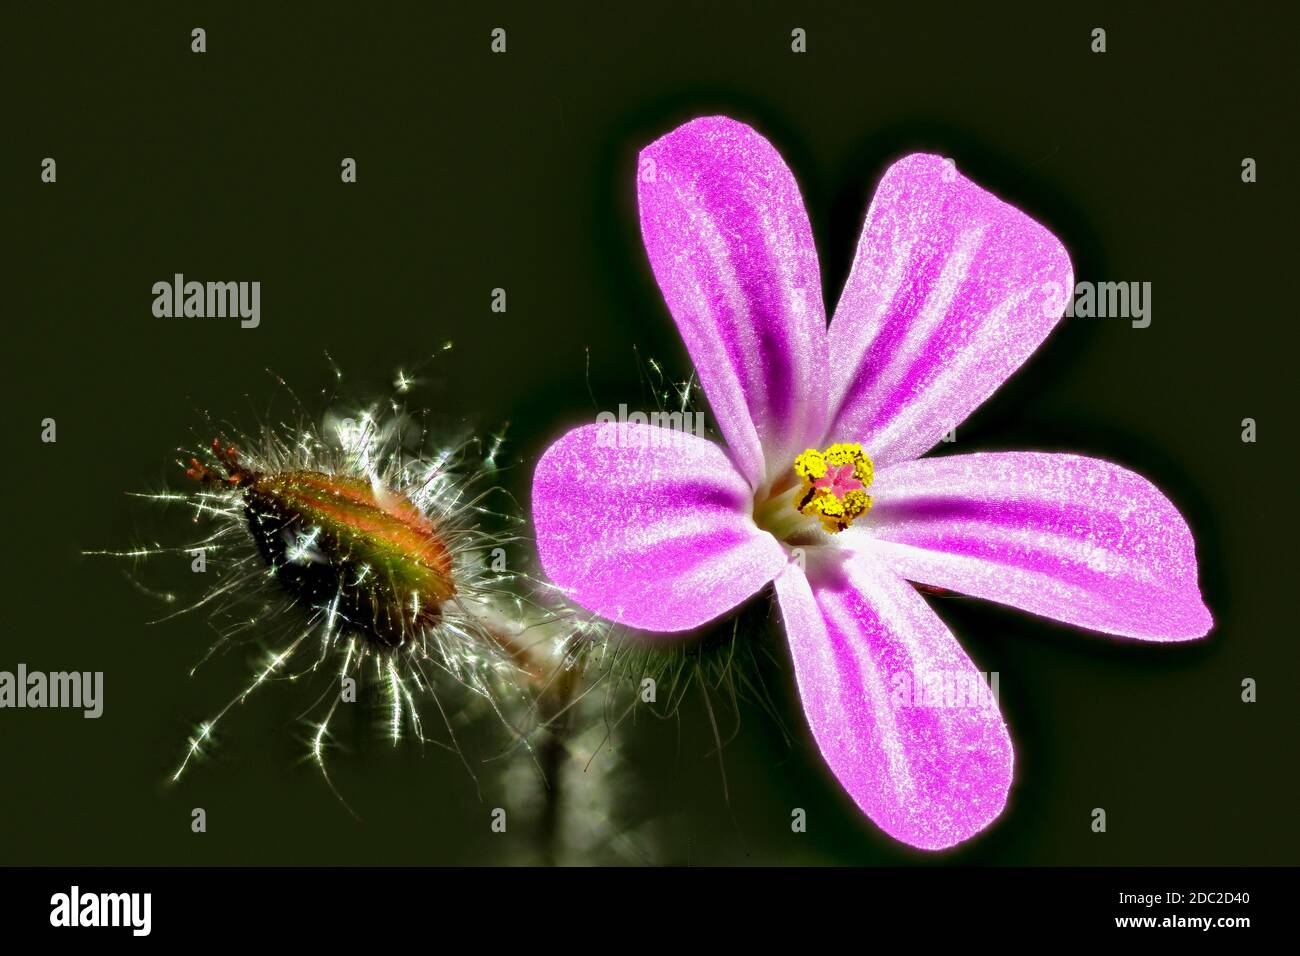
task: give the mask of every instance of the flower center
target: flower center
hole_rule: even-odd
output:
[[[793,468],[801,483],[795,494],[795,508],[804,515],[818,518],[826,531],[833,533],[845,530],[854,519],[864,514],[871,506],[872,500],[865,490],[872,482],[874,475],[873,464],[858,443],[836,443],[822,451],[808,449],[796,457]]]
[[[759,525],[787,543],[803,540],[819,526],[826,532],[839,533],[871,508],[872,499],[865,489],[872,483],[874,471],[872,462],[858,443],[836,443],[822,451],[808,449],[796,457],[790,477],[777,482],[770,496],[755,507],[755,520]]]

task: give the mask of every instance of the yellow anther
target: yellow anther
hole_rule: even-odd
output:
[[[794,464],[795,473],[801,478],[815,480],[825,477],[827,470],[827,461],[820,451],[809,448],[796,457]]]
[[[863,457],[861,446],[856,443],[837,443],[830,446],[824,454],[827,464],[833,466],[841,466],[853,463]]]
[[[823,517],[834,519],[843,517],[845,511],[843,502],[831,494],[820,494],[814,500],[818,510]]]
[[[847,492],[842,499],[845,517],[850,521],[863,514],[870,508],[872,501],[871,497],[862,490],[858,489]]]

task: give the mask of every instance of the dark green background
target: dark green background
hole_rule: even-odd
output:
[[[328,349],[353,382],[385,388],[394,369],[456,343],[425,369],[422,399],[440,416],[489,429],[510,421],[511,487],[525,495],[534,458],[565,427],[644,396],[634,346],[682,376],[690,370],[639,244],[633,180],[637,149],[689,117],[721,111],[754,124],[780,148],[799,180],[817,238],[828,301],[838,297],[873,184],[894,157],[921,148],[953,157],[962,171],[1049,225],[1070,249],[1079,279],[1153,282],[1153,325],[1068,318],[1026,368],[960,430],[957,450],[1038,448],[1082,451],[1130,465],[1165,490],[1188,518],[1198,542],[1203,590],[1218,624],[1206,642],[1165,648],[1112,641],[966,599],[941,600],[938,609],[982,669],[996,671],[1018,754],[1008,810],[984,836],[949,854],[924,858],[882,836],[829,778],[805,732],[774,629],[776,698],[793,741],[752,704],[727,750],[728,808],[704,712],[692,701],[676,723],[640,723],[623,751],[641,767],[629,810],[670,821],[655,858],[688,863],[1296,863],[1295,419],[1295,73],[1291,35],[1259,5],[1200,12],[1181,5],[994,12],[983,5],[687,4],[341,5],[199,3],[8,5],[4,24],[6,229],[5,604],[0,666],[106,671],[106,714],[95,722],[68,711],[0,711],[0,863],[462,863],[506,859],[526,833],[495,836],[457,758],[354,736],[358,751],[333,760],[334,779],[366,822],[353,822],[300,758],[299,695],[266,693],[228,717],[224,747],[176,788],[162,786],[192,723],[210,714],[248,675],[241,652],[185,677],[213,636],[200,618],[146,626],[159,609],[108,560],[81,558],[82,549],[129,545],[146,532],[178,542],[190,533],[180,512],[160,518],[122,492],[181,483],[172,459],[202,410],[239,417],[273,393],[268,366],[305,394],[326,380]],[[172,276],[263,281],[262,327],[244,332],[234,320],[153,319],[151,284]],[[509,53],[488,53],[493,26],[509,29]],[[339,183],[341,157],[358,159],[359,184]],[[1092,27],[1108,28],[1109,53],[1088,52]],[[809,30],[808,54],[788,51],[793,26]],[[489,312],[490,289],[508,289],[508,314]],[[58,160],[58,185],[38,182],[44,156]],[[190,833],[192,806],[207,808],[209,833]],[[1242,157],[1259,160],[1259,183],[1241,184]],[[788,830],[793,806],[809,811],[808,834]],[[43,417],[58,419],[58,444],[38,441]],[[189,53],[192,27],[207,28],[208,53]],[[1242,678],[1259,680],[1259,703],[1240,703]],[[1089,831],[1091,808],[1107,808],[1109,833]],[[1239,441],[1245,416],[1259,420],[1259,443]]]

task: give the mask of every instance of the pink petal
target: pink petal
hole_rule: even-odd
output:
[[[868,549],[908,579],[999,602],[1077,626],[1128,637],[1155,640],[1184,640],[1203,636],[1213,624],[1198,587],[1195,545],[1185,520],[1165,496],[1146,479],[1106,461],[1070,455],[1041,453],[988,453],[923,459],[878,470],[874,484],[875,502],[860,530],[844,533],[845,544]]]
[[[642,234],[652,268],[699,376],[719,426],[743,474],[758,488],[767,472],[785,471],[797,453],[820,435],[826,423],[826,321],[813,236],[796,182],[774,147],[750,127],[725,117],[704,117],[685,124],[645,148],[639,157],[638,190]]]
[[[957,173],[952,164],[937,156],[913,153],[889,168],[872,199],[849,278],[834,314],[830,332],[832,426],[826,441],[862,441],[878,466],[919,457],[991,395],[1041,343],[1059,319],[1074,283],[1067,251],[1050,231]]]
[[[720,446],[688,433],[633,423],[587,425],[570,431],[549,448],[536,466],[531,504],[541,562],[549,579],[581,607],[631,627],[657,631],[689,630],[735,607],[770,581],[786,563],[784,551],[772,536],[758,529],[752,519],[752,490]]]
[[[837,564],[810,566],[807,575],[792,565],[775,581],[806,717],[828,766],[862,810],[883,830],[898,840],[923,849],[944,849],[975,835],[1000,814],[1006,802],[1014,760],[1012,744],[994,700],[955,697],[935,701],[917,690],[937,678],[959,687],[982,679],[951,633],[912,587],[868,555]]]

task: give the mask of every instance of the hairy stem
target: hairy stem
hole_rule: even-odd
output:
[[[562,670],[542,692],[538,702],[539,715],[544,735],[538,749],[538,758],[545,789],[544,800],[539,825],[542,861],[545,865],[554,866],[561,861],[562,818],[564,795],[564,765],[569,756],[569,741],[575,726],[573,702],[577,679],[569,670]]]

